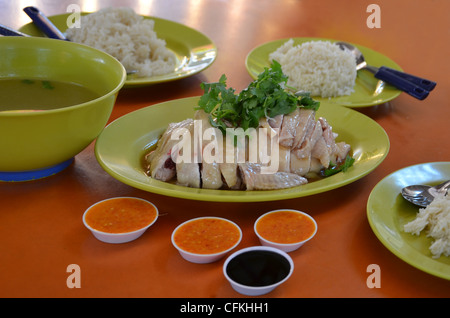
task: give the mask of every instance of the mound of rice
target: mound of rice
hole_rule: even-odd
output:
[[[74,42],[81,43],[99,49],[108,53],[118,59],[128,71],[133,70],[137,71],[136,76],[143,77],[147,77],[166,74],[174,71],[176,63],[175,54],[166,48],[166,42],[158,38],[154,29],[154,21],[138,15],[130,8],[106,8],[81,17],[79,29],[75,27],[67,30],[67,38]]]
[[[434,241],[429,248],[433,258],[439,258],[442,254],[446,256],[450,256],[450,195],[445,196],[441,194],[434,199],[426,208],[419,209],[419,213],[414,220],[404,225],[404,231],[411,234],[419,235],[422,230],[426,229],[427,233],[427,236],[431,237]]]
[[[341,50],[337,45],[327,41],[313,41],[307,42],[294,46],[293,39],[290,39],[275,51],[269,55],[269,61],[275,60],[281,64],[283,72],[289,77],[287,84],[298,90],[310,92],[312,96],[331,97],[350,95],[354,90],[356,75],[356,63],[355,59],[349,52]]]

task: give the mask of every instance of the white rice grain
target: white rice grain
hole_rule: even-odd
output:
[[[289,78],[287,84],[297,90],[309,92],[312,96],[333,97],[349,95],[353,92],[356,78],[356,63],[354,57],[348,52],[342,50],[336,45],[328,41],[313,41],[307,42],[294,46],[294,42],[291,38],[275,51],[269,55],[270,63],[273,59],[280,63],[283,71]]]
[[[445,196],[441,194],[434,199],[426,208],[419,209],[419,212],[414,220],[404,225],[404,231],[418,236],[424,229],[427,233],[427,236],[431,237],[434,240],[429,249],[430,249],[433,258],[439,258],[441,255],[450,256],[450,195]]]
[[[98,11],[81,17],[79,28],[71,28],[66,31],[67,36],[71,41],[87,45],[101,50],[113,56],[120,61],[127,70],[136,70],[139,77],[148,77],[170,73],[175,70],[176,59],[174,53],[167,49],[165,41],[158,38],[154,28],[154,20],[147,19],[137,14],[130,8],[106,8]]]

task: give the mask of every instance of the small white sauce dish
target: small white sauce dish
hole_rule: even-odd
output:
[[[89,207],[84,213],[82,219],[85,227],[91,231],[95,238],[103,242],[108,243],[117,244],[129,242],[135,240],[144,234],[145,231],[155,223],[158,218],[159,213],[157,207],[152,203],[144,199],[132,197],[116,197],[114,198],[106,199],[98,202]],[[104,205],[106,206],[102,209],[108,209],[115,208],[115,205],[119,203],[119,201],[131,203],[139,204],[139,210],[142,211],[145,209],[145,213],[147,214],[148,222],[135,230],[125,231],[117,233],[96,229],[94,225],[90,225],[86,217],[91,211],[93,212],[95,208],[100,208]],[[127,215],[122,215],[116,210],[114,218],[111,219],[111,224],[120,225],[121,221],[125,219]]]
[[[192,263],[203,264],[215,262],[219,260],[236,247],[241,242],[242,236],[242,232],[239,226],[230,220],[218,217],[207,216],[195,218],[182,223],[176,227],[172,234],[171,239],[173,245],[184,259]],[[202,247],[210,246],[211,249],[194,252],[195,246],[182,246],[180,240],[184,237],[188,241],[195,242]],[[212,247],[216,244],[228,240],[226,246],[217,249]],[[227,227],[220,229],[220,224]]]
[[[254,222],[254,231],[262,245],[277,248],[288,253],[296,250],[302,246],[316,235],[318,226],[313,217],[306,213],[301,211],[289,209],[283,209],[279,210],[273,210],[262,215]],[[265,230],[273,231],[277,231],[279,236],[275,238],[274,236],[270,237],[270,233],[265,235],[259,231],[264,231],[264,228],[260,227],[260,222],[264,222],[270,218],[271,218],[271,225],[265,225]],[[287,239],[286,237],[280,238],[285,235],[291,235],[288,241],[281,241]],[[286,218],[285,215],[290,215],[291,217]]]
[[[223,272],[225,277],[229,282],[234,290],[241,294],[249,296],[258,296],[266,294],[272,291],[277,287],[287,281],[292,274],[294,269],[294,264],[292,259],[287,253],[276,248],[264,246],[255,246],[242,249],[229,256],[224,263],[223,268]]]

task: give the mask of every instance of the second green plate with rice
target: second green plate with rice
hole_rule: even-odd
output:
[[[365,107],[381,104],[392,100],[400,95],[401,91],[375,78],[372,73],[364,70],[358,71],[354,91],[351,95],[328,98],[314,97],[314,99],[321,101],[326,101],[332,104],[337,104],[352,108]],[[256,79],[259,74],[263,71],[265,67],[270,67],[269,55],[291,38],[286,38],[265,43],[255,48],[247,55],[245,63],[247,70],[252,78]],[[368,64],[378,67],[385,66],[398,70],[402,70],[400,66],[387,57],[371,49],[351,43],[361,50]],[[319,38],[292,38],[294,42],[294,46],[311,41],[323,41],[338,42],[338,40]]]
[[[166,47],[173,52],[176,56],[177,61],[175,70],[170,73],[162,75],[149,77],[137,77],[134,75],[129,75],[125,83],[125,87],[149,85],[176,80],[194,75],[206,69],[215,61],[217,54],[217,48],[210,38],[196,30],[179,23],[159,18],[144,16],[145,19],[151,19],[155,21],[154,30],[159,38],[166,41]],[[67,20],[71,14],[63,14],[59,15],[50,16],[49,19],[57,28],[63,32],[67,31]],[[32,22],[20,27],[20,31],[31,36],[45,36]],[[84,12],[82,15],[89,14]]]

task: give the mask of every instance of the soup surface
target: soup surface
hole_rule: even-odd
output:
[[[50,81],[39,79],[7,78],[0,79],[0,111],[38,111],[49,110],[71,106],[89,101],[100,97],[100,95],[83,86],[74,83],[57,81]]]

